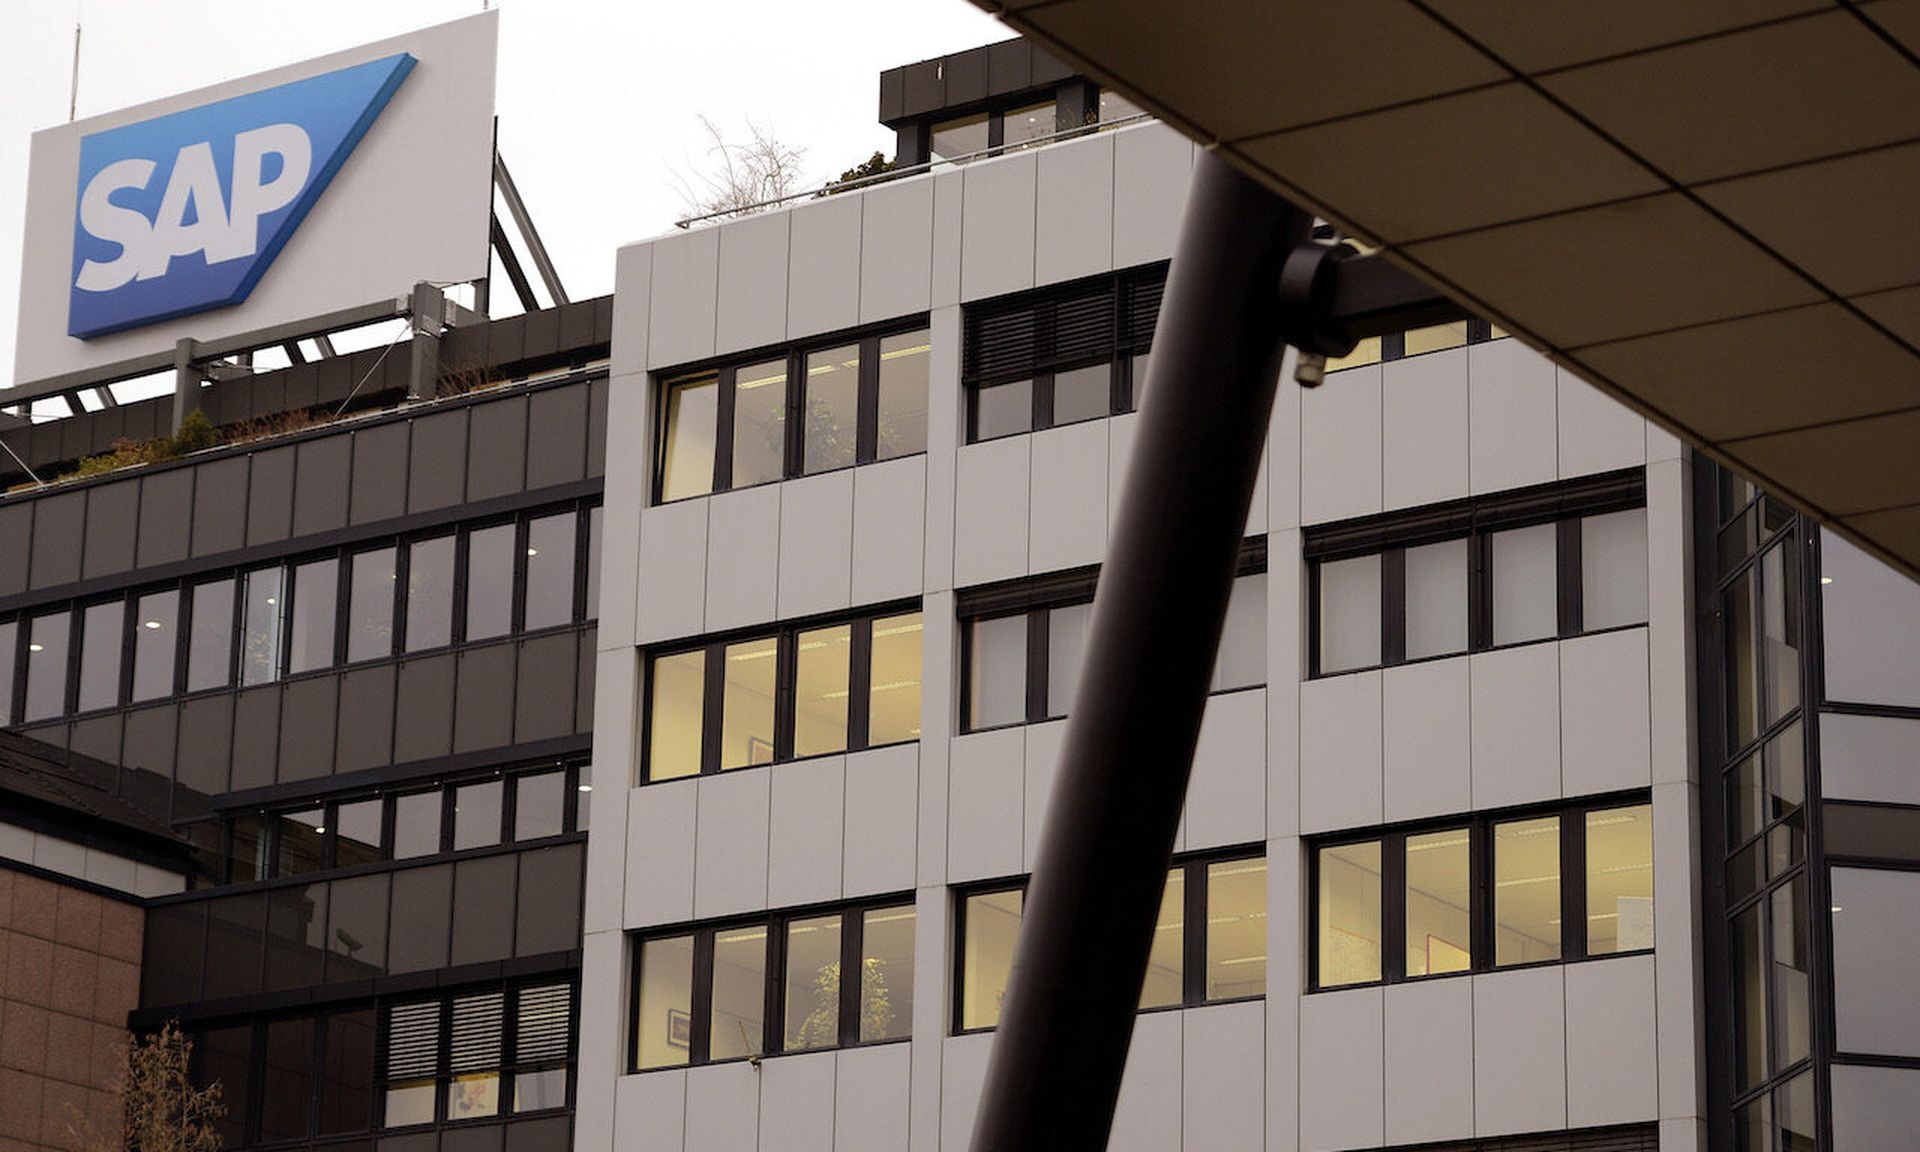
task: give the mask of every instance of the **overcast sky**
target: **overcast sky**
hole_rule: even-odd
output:
[[[577,298],[611,292],[615,246],[661,233],[686,212],[676,176],[699,168],[707,145],[698,114],[743,138],[748,117],[805,152],[804,169],[813,184],[836,175],[880,149],[892,155],[892,136],[876,122],[878,74],[882,69],[1009,37],[1011,33],[965,0],[835,0],[824,5],[775,0],[499,0],[502,18],[497,105],[500,147],[570,293]],[[67,119],[75,19],[83,24],[77,112],[82,117],[244,75],[479,11],[478,0],[18,0],[8,5],[6,35],[0,38],[0,384],[11,381],[29,136]]]

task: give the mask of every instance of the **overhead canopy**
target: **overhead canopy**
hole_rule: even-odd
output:
[[[1134,99],[1288,197],[1386,250],[1395,260],[1600,387],[1920,577],[1920,0],[1733,0],[1516,3],[1492,0],[975,0],[1014,27]]]

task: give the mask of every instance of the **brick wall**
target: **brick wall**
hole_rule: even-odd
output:
[[[137,1003],[144,912],[138,906],[0,866],[0,1152],[77,1149],[83,1116],[112,1143],[118,1140],[119,1100],[114,1088],[126,1035],[124,1022]]]

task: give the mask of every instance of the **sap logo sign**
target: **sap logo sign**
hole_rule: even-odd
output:
[[[398,55],[87,136],[81,140],[68,322],[70,336],[89,338],[244,301],[416,63],[412,55]]]

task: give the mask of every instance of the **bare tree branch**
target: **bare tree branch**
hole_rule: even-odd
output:
[[[706,163],[690,175],[675,171],[676,182],[689,215],[731,218],[752,214],[768,201],[788,196],[802,184],[805,150],[781,143],[768,128],[747,120],[749,139],[745,142],[730,141],[711,119],[703,115],[698,118],[712,144],[706,151]]]

